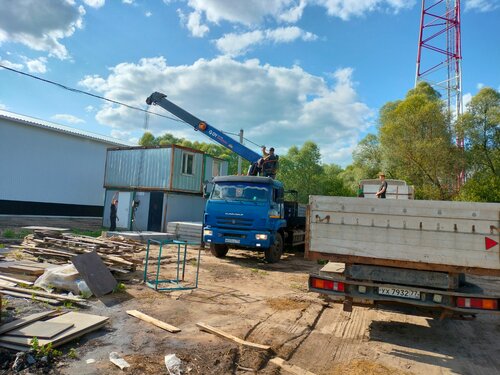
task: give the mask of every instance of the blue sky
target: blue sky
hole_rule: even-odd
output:
[[[378,109],[386,102],[402,98],[414,83],[421,2],[397,0],[137,0],[0,0],[0,61],[2,65],[115,100],[146,109],[145,98],[154,91],[165,92],[172,101],[221,130],[237,133],[243,127],[246,137],[257,143],[275,147],[280,154],[290,147],[311,140],[319,144],[324,162],[348,165],[357,142],[376,128]],[[0,108],[10,111],[129,141],[136,141],[144,132],[145,118],[143,113],[70,92],[0,68]],[[500,89],[500,0],[464,0],[462,4],[463,93],[465,102],[483,86]],[[185,125],[152,115],[147,126],[156,135],[166,132],[194,140],[209,141]],[[161,108],[153,108],[157,113],[166,114]]]

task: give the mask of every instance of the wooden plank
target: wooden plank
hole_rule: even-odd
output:
[[[273,357],[269,362],[274,364],[278,366],[287,372],[296,375],[315,375],[315,374],[309,371],[303,369],[298,366],[291,364],[283,359],[279,357]]]
[[[181,329],[154,318],[136,310],[128,310],[127,313],[128,314],[142,320],[152,324],[158,327],[173,333],[179,332],[182,330]]]
[[[2,265],[2,269],[3,268],[12,273],[21,273],[34,276],[39,276],[43,274],[44,270],[39,268],[35,268],[16,264],[9,264],[7,265]],[[16,263],[14,262],[6,262],[9,263]]]
[[[17,284],[13,282],[1,279],[0,280],[0,287],[3,286],[11,287],[15,287]]]
[[[33,230],[37,230],[46,231],[44,230],[51,231],[56,231],[60,232],[69,231],[71,230],[68,228],[49,227],[41,226],[26,226],[22,228],[24,229]]]
[[[49,311],[43,312],[30,315],[2,325],[0,325],[0,334],[2,334],[11,330],[19,328],[46,317],[53,313],[54,313],[54,309]]]
[[[15,292],[3,289],[1,291],[2,295],[3,294],[21,298],[32,299],[41,302],[45,302],[52,305],[57,305],[62,304],[60,300],[51,299],[38,296],[34,296],[30,294]]]
[[[44,292],[39,290],[25,288],[19,287],[14,287],[4,286],[0,285],[0,290],[7,290],[22,293],[26,293],[26,294],[39,296],[62,300],[65,301],[69,301],[79,303],[83,303],[86,301],[82,298],[60,295],[60,294]]]
[[[49,339],[65,331],[74,326],[74,323],[60,323],[48,321],[38,321],[22,327],[12,330],[7,333],[10,336],[32,337],[36,337],[39,339]]]
[[[71,259],[76,268],[87,284],[89,288],[96,297],[100,297],[113,291],[117,284],[116,280],[96,252],[87,253],[79,255]]]
[[[221,330],[201,322],[195,324],[202,330],[211,333],[223,338],[228,339],[237,343],[244,346],[249,347],[256,349],[263,350],[270,350],[271,348],[270,346],[249,342],[227,333]]]

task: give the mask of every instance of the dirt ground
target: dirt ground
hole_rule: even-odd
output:
[[[87,312],[111,317],[107,327],[63,347],[63,352],[75,347],[78,359],[65,358],[54,371],[63,374],[121,374],[121,370],[108,361],[109,352],[117,352],[130,363],[129,374],[168,374],[164,362],[165,355],[174,353],[183,361],[184,374],[287,374],[269,361],[270,354],[253,349],[244,349],[229,341],[199,330],[195,323],[203,322],[246,340],[271,346],[275,354],[295,365],[319,375],[414,374],[500,374],[500,317],[483,315],[473,321],[439,320],[368,308],[354,307],[351,313],[342,312],[342,305],[327,302],[317,294],[307,292],[308,273],[319,270],[320,265],[303,259],[303,253],[287,253],[282,261],[276,264],[265,264],[262,254],[240,250],[231,250],[225,259],[218,259],[202,251],[198,288],[191,291],[157,292],[143,284],[141,271],[136,272],[126,284],[126,291],[93,300]],[[126,314],[126,310],[135,309],[182,329],[179,333],[170,333]],[[174,258],[176,250],[168,249],[161,270],[160,279],[175,278]],[[189,249],[185,280],[192,281],[197,264],[196,259],[197,251]],[[500,280],[489,279],[490,286],[498,291]],[[90,358],[96,362],[87,363]]]

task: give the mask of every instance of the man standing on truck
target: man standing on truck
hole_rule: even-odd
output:
[[[275,179],[277,170],[278,168],[278,156],[274,154],[274,149],[272,146],[269,150],[269,154],[266,150],[266,149],[265,145],[262,149],[263,156],[262,161],[262,171],[264,176],[266,177],[270,177],[274,179]]]
[[[381,182],[379,189],[376,194],[377,198],[386,198],[386,193],[387,187],[388,185],[386,180],[385,182],[385,174],[381,172],[380,174],[379,172],[379,178]]]

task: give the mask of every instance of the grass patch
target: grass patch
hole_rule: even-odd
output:
[[[61,356],[62,352],[58,350],[52,348],[52,343],[50,343],[46,345],[40,345],[37,337],[34,337],[31,341],[31,348],[35,355],[35,356],[39,358],[44,357],[48,357],[52,358]]]
[[[250,271],[255,274],[258,275],[264,276],[270,274],[266,271],[254,268],[251,268]]]
[[[299,309],[301,310],[307,308],[309,305],[309,303],[304,301],[296,300],[284,297],[282,298],[274,298],[266,301],[268,305],[272,308],[277,311],[297,310]]]
[[[72,229],[71,232],[72,233],[76,235],[88,236],[96,238],[101,236],[102,232],[102,230],[93,230],[95,231],[90,230]]]
[[[114,287],[113,293],[118,293],[125,292],[126,288],[125,284],[120,282],[118,283],[117,284],[115,288]]]
[[[19,231],[16,231],[12,229],[7,229],[3,231],[2,235],[4,238],[13,239],[22,239],[32,232],[26,229],[23,229]]]

